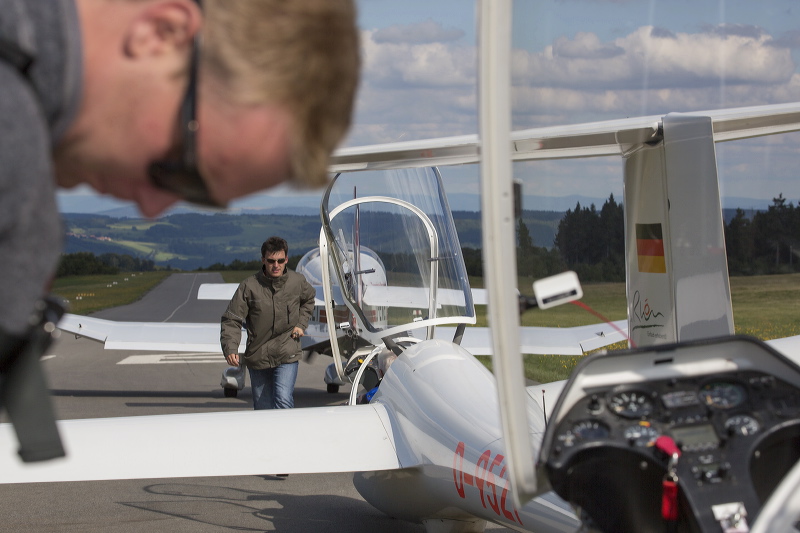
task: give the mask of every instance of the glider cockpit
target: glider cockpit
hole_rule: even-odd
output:
[[[422,168],[341,174],[332,182],[322,200],[322,229],[320,235],[320,261],[325,293],[326,316],[335,317],[335,328],[329,328],[336,376],[343,384],[348,371],[368,372],[369,362],[383,352],[392,351],[396,354],[406,345],[434,337],[435,327],[442,325],[457,325],[456,342],[465,325],[476,322],[472,295],[456,229],[437,168]],[[343,365],[342,356],[349,362]]]
[[[590,357],[579,365],[557,402],[544,439],[539,463],[557,494],[582,509],[595,528],[604,531],[660,531],[671,523],[674,531],[750,531],[786,473],[800,460],[800,372],[796,365],[764,343],[748,337],[729,337]],[[786,510],[789,516],[797,517],[797,508]],[[768,524],[776,517],[770,511]]]

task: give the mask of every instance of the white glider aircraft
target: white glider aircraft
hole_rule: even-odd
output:
[[[335,278],[330,278],[332,310],[326,310],[320,249],[316,248],[303,255],[295,270],[304,275],[317,291],[315,309],[301,342],[305,358],[319,354],[336,355],[323,376],[328,392],[337,393],[340,386],[350,383],[373,344],[364,339],[355,316],[345,306],[340,287]],[[121,322],[66,313],[57,326],[63,331],[103,343],[105,350],[123,350],[220,353],[220,326],[212,323],[187,323]],[[362,288],[363,315],[371,317],[370,324],[385,325],[387,308],[406,309],[415,319],[429,313],[425,288],[409,286],[403,283],[387,285],[387,271],[379,255],[365,246],[360,246],[360,259],[364,272],[356,278]],[[601,323],[568,328],[520,327],[520,352],[529,354],[579,355],[625,339],[626,320],[608,324]],[[461,344],[474,355],[491,355],[492,351],[488,327],[460,328]],[[244,387],[246,373],[243,367],[229,367],[222,371],[221,385],[226,397],[236,397]],[[197,292],[200,300],[230,300],[238,285],[234,283],[202,284]],[[435,337],[453,339],[457,328],[446,326],[435,328]],[[487,304],[484,289],[470,289],[474,305]],[[347,345],[331,346],[328,316],[337,338],[348,338]],[[375,364],[367,370],[365,387],[369,390],[374,382]],[[244,352],[247,340],[247,332],[243,329],[239,352]],[[439,295],[439,307],[445,294],[454,294],[451,289],[443,289]],[[352,244],[345,244],[350,263],[353,257]],[[410,334],[425,339],[425,332],[414,329]],[[441,324],[449,324],[446,316],[441,318]],[[464,323],[474,323],[474,318]]]
[[[0,483],[78,480],[351,471],[356,488],[368,502],[393,517],[424,523],[429,532],[481,532],[489,520],[519,531],[788,531],[800,516],[800,354],[800,338],[769,344],[734,336],[715,161],[714,142],[800,129],[800,104],[663,116],[508,133],[509,2],[481,2],[481,138],[465,137],[340,151],[334,170],[345,172],[329,187],[322,204],[323,228],[320,251],[328,319],[341,308],[356,318],[357,336],[370,346],[353,381],[359,383],[370,360],[377,359],[383,374],[368,403],[358,403],[355,385],[348,405],[326,408],[63,421],[58,424],[69,456],[42,464],[24,464],[9,453],[14,441],[10,425],[0,425]],[[629,333],[639,349],[587,357],[567,382],[525,387],[520,361],[510,169],[511,160],[612,155],[624,157]],[[438,173],[428,167],[478,162],[482,165],[484,254],[495,376],[459,344],[459,325],[452,340],[434,336],[442,324],[469,324],[475,319],[472,298]],[[368,314],[368,265],[359,265],[362,246],[375,252],[386,268],[386,286],[416,287],[427,302],[420,317],[407,307],[389,305],[384,316]],[[243,423],[264,435],[254,435],[263,445],[247,462],[222,460],[218,452]],[[541,307],[580,296],[580,288],[566,277],[535,291]],[[397,237],[388,242],[371,239],[366,221],[390,220]],[[348,342],[329,328],[332,350]],[[339,287],[344,307],[334,302],[333,288]],[[359,197],[352,199],[352,183],[358,182]]]
[[[305,358],[321,354],[335,357],[323,376],[328,392],[337,393],[340,386],[351,383],[364,358],[374,346],[367,338],[357,316],[345,306],[341,286],[324,265],[320,248],[314,248],[301,258],[296,267],[317,290],[315,309],[301,342]],[[122,322],[70,314],[65,314],[59,323],[60,330],[100,342],[109,350],[128,350],[220,353],[220,325],[211,323],[182,323]],[[335,235],[341,252],[347,256],[345,277],[350,278],[350,270],[362,273],[352,277],[360,286],[362,318],[369,317],[369,324],[382,330],[388,325],[388,308],[403,309],[409,323],[430,313],[428,295],[424,287],[410,285],[404,280],[387,282],[388,273],[380,254],[360,243],[358,235],[370,236],[368,224],[348,230],[353,232],[347,240],[341,230]],[[568,328],[520,327],[520,352],[528,354],[579,355],[625,339],[626,320],[608,324],[602,323]],[[474,355],[491,355],[492,351],[488,327],[462,327],[457,329],[461,339],[460,344]],[[226,397],[234,397],[244,388],[246,372],[243,367],[229,367],[222,371],[221,385]],[[201,284],[197,298],[201,300],[231,300],[238,285],[234,283]],[[437,294],[437,305],[440,309],[447,297],[464,298],[461,289],[443,288]],[[457,328],[447,326],[435,328],[435,338],[453,339]],[[447,315],[440,314],[439,324],[475,324],[474,314],[466,321],[459,316],[450,322]],[[471,289],[472,304],[486,305],[485,289]],[[376,368],[374,364],[366,370],[366,390],[374,388]],[[329,332],[329,321],[340,343],[332,348]],[[244,353],[248,333],[243,329],[239,351]],[[413,327],[411,335],[425,339],[426,332]],[[452,216],[441,209],[432,216],[438,219]],[[324,279],[328,279],[331,286],[328,301],[325,296]],[[322,231],[320,241],[324,250],[327,246],[327,238]],[[354,247],[359,250],[359,265],[354,262]],[[462,254],[456,239],[453,253]],[[331,309],[326,309],[326,301],[332,302]],[[373,189],[377,181],[368,181]],[[417,173],[439,171],[431,169]],[[397,254],[409,252],[398,249]],[[387,200],[382,205],[391,205]]]

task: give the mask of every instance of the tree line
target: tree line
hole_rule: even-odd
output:
[[[255,272],[262,269],[263,264],[261,260],[252,260],[244,261],[236,259],[227,264],[217,262],[206,268],[199,268],[198,271],[209,271],[213,272],[218,271],[250,271]],[[293,255],[288,257],[287,262],[288,268],[294,270],[302,257],[302,255]]]
[[[593,206],[582,208],[578,202],[574,210],[568,210],[559,224],[553,250],[531,247],[526,230],[521,220],[518,229],[518,258],[520,273],[540,277],[557,273],[566,269],[575,270],[583,281],[625,281],[625,267],[624,210],[622,203],[617,203],[612,194],[599,211]],[[800,249],[800,206],[795,206],[780,194],[765,211],[757,211],[750,217],[741,209],[737,209],[735,215],[724,227],[729,275],[753,275],[797,272],[800,268],[796,257]],[[557,251],[557,257],[553,257],[553,251]]]
[[[598,211],[594,204],[585,208],[578,203],[574,209],[568,210],[560,222],[552,248],[535,246],[529,230],[521,218],[517,225],[517,264],[519,275],[541,278],[567,270],[575,270],[584,282],[617,282],[625,280],[624,204],[617,203],[612,193]],[[800,249],[800,206],[795,206],[780,194],[765,211],[757,211],[750,217],[740,208],[724,227],[729,275],[751,275],[796,272],[800,270],[796,257]],[[63,254],[56,277],[75,275],[115,274],[121,271],[151,271],[157,268],[153,261],[123,254],[108,253],[97,256],[89,252]],[[483,276],[481,249],[466,247],[462,250],[468,274],[472,276]],[[217,262],[202,270],[212,271],[231,270],[257,270],[262,267],[259,260],[245,261],[237,259],[228,264]],[[289,257],[290,268],[294,268],[301,256]],[[403,258],[393,257],[398,263]]]
[[[612,193],[599,212],[594,205],[582,208],[579,202],[573,210],[569,209],[559,223],[553,247],[535,246],[529,229],[521,217],[517,222],[517,270],[519,275],[538,279],[569,270],[575,270],[582,281],[592,282],[605,281],[625,281],[624,216],[623,205],[616,202]],[[483,276],[481,250],[473,248],[462,248],[467,271],[470,276]]]
[[[766,210],[757,212],[749,219],[743,210],[737,209],[736,214],[725,228],[725,239],[730,274],[753,275],[758,274],[793,273],[799,270],[797,257],[800,247],[800,206],[795,206],[780,194]]]
[[[78,252],[69,254],[62,254],[56,274],[56,278],[71,276],[107,274],[117,274],[121,272],[141,272],[158,270],[155,264],[152,260],[135,257],[125,254],[119,254],[109,253],[98,255],[88,252]]]
[[[575,270],[580,279],[587,282],[612,281],[625,281],[625,256],[624,211],[622,203],[617,203],[612,193],[598,212],[594,204],[583,208],[578,202],[574,210],[568,210],[560,222],[554,243],[554,247],[567,270]],[[560,270],[548,274],[557,274]]]

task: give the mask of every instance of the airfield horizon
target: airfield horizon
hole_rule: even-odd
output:
[[[800,273],[756,276],[735,276],[730,278],[736,333],[750,335],[763,340],[800,335],[800,321],[796,320],[800,312]],[[173,273],[169,271],[150,272],[122,273],[113,275],[71,276],[55,280],[53,290],[56,295],[68,301],[68,313],[87,315],[106,309],[135,302]],[[625,283],[588,283],[583,285],[584,295],[583,302],[612,321],[626,319]],[[577,306],[565,305],[545,311],[534,309],[521,315],[521,326],[568,327],[597,323],[598,319]],[[567,378],[583,356],[537,355],[524,355],[527,379],[543,383]],[[226,283],[237,283],[253,273],[249,271],[220,271]],[[486,306],[476,306],[477,326],[487,326]],[[518,285],[523,294],[530,294],[533,278],[520,277]],[[482,278],[470,278],[474,287],[483,287]],[[491,369],[491,357],[478,357],[485,365]],[[608,349],[622,349],[627,347],[626,343],[617,343]]]

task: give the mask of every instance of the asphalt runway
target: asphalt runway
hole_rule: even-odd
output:
[[[367,504],[354,489],[349,473],[292,475],[284,479],[267,474],[251,476],[0,485],[0,531],[31,532],[162,532],[166,533],[235,531],[328,532],[362,533],[379,531],[390,533],[424,532],[424,526],[390,518]],[[144,352],[104,350],[100,343],[64,334],[49,350],[43,363],[51,389],[58,419],[69,419],[242,410],[252,410],[249,383],[237,398],[225,398],[218,382],[226,365],[222,355],[164,353],[158,360],[132,357]],[[223,282],[218,274],[174,274],[135,304],[99,312],[93,316],[115,320],[169,322],[217,322],[228,303],[195,300],[199,284]],[[331,359],[320,356],[310,364],[301,363],[295,394],[296,408],[335,405],[346,402],[349,386],[336,395],[326,393],[322,375]],[[231,450],[241,446],[246,437],[244,433],[230,436]],[[220,450],[220,460],[230,460],[230,450]],[[511,531],[490,523],[486,530]]]

